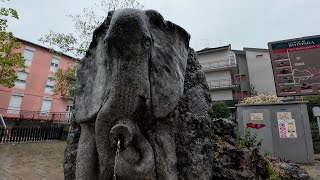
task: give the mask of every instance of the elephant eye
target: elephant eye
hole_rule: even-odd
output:
[[[149,38],[144,39],[144,43],[143,41],[144,46],[148,48],[151,47],[151,39]]]

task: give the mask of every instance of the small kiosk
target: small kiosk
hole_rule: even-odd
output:
[[[264,103],[258,104],[237,104],[237,116],[239,129],[241,133],[246,129],[257,136],[257,140],[261,140],[261,152],[265,154],[269,154],[286,161],[297,163],[314,163],[314,154],[311,133],[307,108],[307,102],[299,101],[295,101],[291,102]]]

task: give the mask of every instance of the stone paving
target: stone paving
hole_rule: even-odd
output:
[[[53,141],[51,142],[37,143],[11,144],[0,144],[0,179],[3,180],[58,180],[63,179],[63,156],[66,142],[60,141]]]
[[[300,166],[306,170],[306,171],[310,176],[312,178],[315,180],[320,180],[320,154],[316,154],[315,156],[316,162],[313,164],[300,164]]]
[[[54,141],[50,142],[38,143],[10,144],[0,144],[0,180],[58,180],[63,179],[63,156],[66,142],[62,141]],[[309,164],[300,164],[300,166],[306,170],[311,177],[315,180],[320,180],[320,154],[316,155],[317,162],[311,165]]]

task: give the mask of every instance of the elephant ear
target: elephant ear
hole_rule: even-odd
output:
[[[106,34],[109,27],[113,12],[109,12],[108,16],[104,22],[94,31],[93,35],[93,39],[87,51],[85,57],[81,61],[79,66],[77,70],[77,90],[75,100],[75,116],[76,122],[80,123],[89,122],[94,122],[96,116],[108,94],[110,88],[109,85],[111,80],[109,79],[111,72],[108,66],[104,38]]]
[[[181,97],[183,95],[184,79],[186,69],[190,35],[181,27],[169,21],[165,21],[161,15],[157,11],[149,10],[145,12],[149,19],[150,29],[153,42],[153,46],[151,54],[150,67],[150,75],[151,93],[153,113],[156,118],[163,118],[173,111]]]

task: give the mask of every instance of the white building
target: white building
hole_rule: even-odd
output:
[[[276,95],[274,80],[269,52],[268,49],[246,48],[242,50],[232,50],[230,45],[212,48],[206,48],[197,52],[198,59],[203,69],[210,89],[211,95],[213,101],[225,101],[228,106],[231,107],[240,100],[250,95],[253,89],[259,93],[266,93]]]

